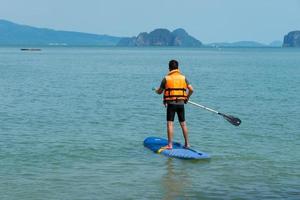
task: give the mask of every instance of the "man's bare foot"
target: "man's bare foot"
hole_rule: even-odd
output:
[[[172,150],[173,146],[172,148],[172,145],[168,145],[162,148],[169,150]]]

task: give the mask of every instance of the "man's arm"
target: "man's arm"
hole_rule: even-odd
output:
[[[156,88],[155,91],[157,94],[162,94],[164,90],[166,82],[166,78],[164,78],[161,83],[159,88]]]
[[[194,92],[193,88],[191,84],[190,84],[186,87],[188,88],[187,101],[188,101],[190,97],[193,93]]]
[[[157,94],[162,94],[163,90],[162,88],[156,88],[155,91]]]

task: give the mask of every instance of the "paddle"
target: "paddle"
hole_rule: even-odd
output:
[[[193,105],[204,109],[209,111],[220,115],[225,119],[232,124],[236,126],[239,126],[241,124],[241,120],[238,118],[231,115],[226,115],[228,114],[221,113],[217,111],[202,105],[196,103],[191,101],[189,101],[187,102]]]
[[[233,125],[238,126],[241,124],[241,120],[238,118],[231,115],[226,115],[228,114],[221,113],[217,111],[202,105],[196,103],[191,101],[189,101],[187,102],[193,105],[204,109],[217,114],[220,115],[230,123]],[[156,91],[156,88],[152,88],[153,91]]]

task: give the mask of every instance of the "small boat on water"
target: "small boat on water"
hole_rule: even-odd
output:
[[[24,51],[41,51],[41,49],[39,48],[22,48],[19,50]]]

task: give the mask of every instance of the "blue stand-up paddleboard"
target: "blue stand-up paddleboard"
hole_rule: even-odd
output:
[[[203,152],[199,152],[189,148],[183,148],[185,147],[181,144],[177,142],[173,142],[173,149],[169,150],[170,149],[163,148],[168,145],[168,140],[162,138],[156,137],[149,137],[144,140],[144,146],[148,148],[152,151],[156,153],[162,154],[169,157],[173,157],[183,159],[208,159],[210,158],[209,155]]]

